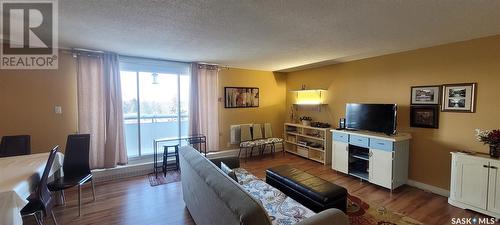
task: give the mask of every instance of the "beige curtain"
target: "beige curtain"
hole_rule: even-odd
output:
[[[218,67],[213,65],[206,65],[193,63],[191,72],[190,115],[190,127],[189,131],[190,135],[197,134],[202,134],[207,136],[207,151],[219,151],[219,137],[218,114]]]
[[[99,54],[79,53],[77,56],[77,75],[78,97],[78,125],[79,133],[91,133],[90,162],[91,168],[110,168],[114,167],[118,164],[126,164],[128,160],[124,143],[123,122],[121,92],[118,55],[111,53]]]

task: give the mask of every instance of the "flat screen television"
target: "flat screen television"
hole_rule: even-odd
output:
[[[350,103],[346,105],[346,129],[360,130],[364,130],[376,132],[381,132],[389,135],[396,134],[397,104],[364,104]]]

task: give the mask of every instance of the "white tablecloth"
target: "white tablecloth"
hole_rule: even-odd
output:
[[[35,191],[36,186],[42,174],[48,159],[49,153],[42,153],[36,154],[0,158],[0,225],[21,225],[23,224],[20,211],[28,202],[25,198],[29,197],[30,193]],[[58,152],[55,158],[54,163],[51,169],[50,176],[62,167],[64,155]]]

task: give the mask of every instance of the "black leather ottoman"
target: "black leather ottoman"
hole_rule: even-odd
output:
[[[330,208],[336,208],[346,213],[347,199],[347,190],[344,188],[322,179],[287,165],[283,165],[281,166],[273,167],[266,170],[266,182],[284,193],[288,196],[317,213]]]

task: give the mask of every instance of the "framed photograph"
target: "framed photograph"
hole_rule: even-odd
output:
[[[453,112],[464,112],[471,113],[475,112],[476,97],[477,87],[477,83],[463,83],[461,84],[447,84],[443,85],[442,111]]]
[[[441,86],[414,86],[412,87],[411,88],[411,103],[412,105],[416,104],[437,105],[440,103],[441,96],[440,94],[441,90]]]
[[[439,105],[411,105],[410,108],[410,127],[431,128],[435,128],[435,129],[439,128]]]
[[[225,108],[242,108],[259,107],[259,96],[260,98],[259,88],[253,87],[224,87],[225,104]]]

